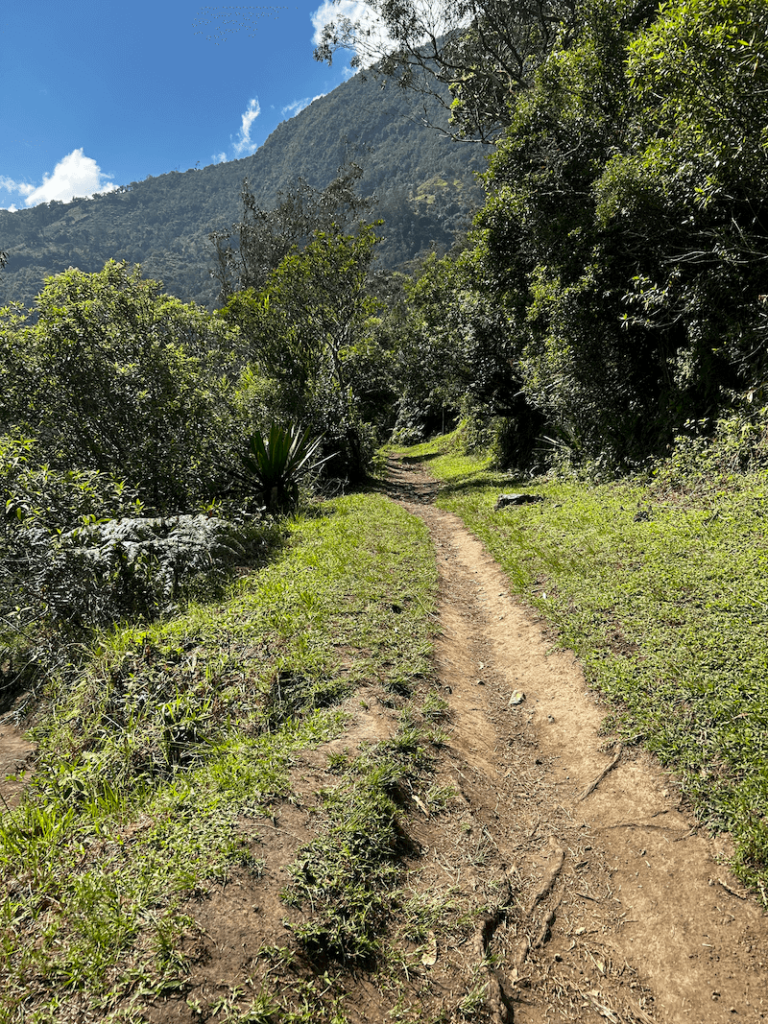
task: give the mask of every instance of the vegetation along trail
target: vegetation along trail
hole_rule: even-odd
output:
[[[426,522],[437,550],[440,583],[437,670],[451,711],[451,738],[443,768],[463,802],[457,836],[423,837],[432,846],[436,875],[460,890],[484,890],[495,879],[498,900],[480,920],[476,937],[477,957],[488,969],[487,1009],[494,1020],[529,1024],[554,1018],[619,1022],[768,1020],[768,927],[763,912],[719,861],[725,850],[698,831],[681,803],[673,781],[639,748],[624,748],[601,735],[602,712],[572,654],[554,649],[540,622],[509,596],[508,582],[501,569],[455,515],[431,504],[436,487],[420,468],[391,459],[389,493]],[[440,957],[466,959],[467,951],[439,950]]]

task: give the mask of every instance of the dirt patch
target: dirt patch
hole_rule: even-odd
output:
[[[36,746],[27,739],[19,729],[7,722],[2,722],[0,726],[0,813],[17,805],[29,774],[29,766]]]

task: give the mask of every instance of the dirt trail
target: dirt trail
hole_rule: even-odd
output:
[[[498,914],[488,952],[497,954],[499,965],[490,987],[499,988],[495,1019],[531,1024],[553,1019],[713,1024],[737,1020],[755,1022],[768,1019],[768,918],[719,861],[725,848],[699,832],[682,807],[673,782],[644,752],[607,745],[599,730],[604,715],[571,653],[554,651],[536,617],[511,598],[503,571],[456,517],[431,505],[435,487],[423,471],[391,461],[389,494],[426,522],[436,547],[440,576],[439,618],[443,633],[437,647],[437,668],[452,710],[450,761],[467,804],[517,894],[518,914]]]
[[[24,775],[36,746],[25,738],[24,734],[6,718],[0,717],[0,813],[17,805],[26,781]]]

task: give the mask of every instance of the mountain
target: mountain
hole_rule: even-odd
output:
[[[436,98],[424,102],[391,82],[358,74],[277,127],[258,151],[245,159],[146,179],[94,198],[50,203],[17,212],[0,211],[0,239],[9,263],[0,276],[0,306],[16,300],[29,305],[46,277],[75,265],[85,272],[98,271],[109,258],[141,264],[146,275],[162,281],[170,294],[213,308],[217,298],[217,285],[210,275],[214,251],[208,237],[211,231],[229,228],[241,215],[240,192],[244,178],[263,206],[268,207],[300,176],[319,189],[326,186],[345,162],[353,160],[365,168],[360,190],[379,199],[370,216],[385,219],[378,264],[393,270],[432,248],[444,252],[467,226],[483,195],[474,173],[485,168],[486,147],[453,141],[423,122],[446,125],[448,117]]]

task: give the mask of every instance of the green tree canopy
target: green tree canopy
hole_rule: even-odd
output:
[[[26,373],[14,376],[15,395],[5,396],[7,425],[29,430],[52,462],[127,477],[152,508],[181,507],[220,484],[226,469],[226,440],[236,428],[232,420],[229,378],[236,375],[238,337],[227,324],[193,305],[187,306],[161,292],[159,284],[142,278],[140,271],[110,261],[97,275],[71,270],[48,280],[35,305],[36,324],[15,325],[17,362],[22,361]]]

